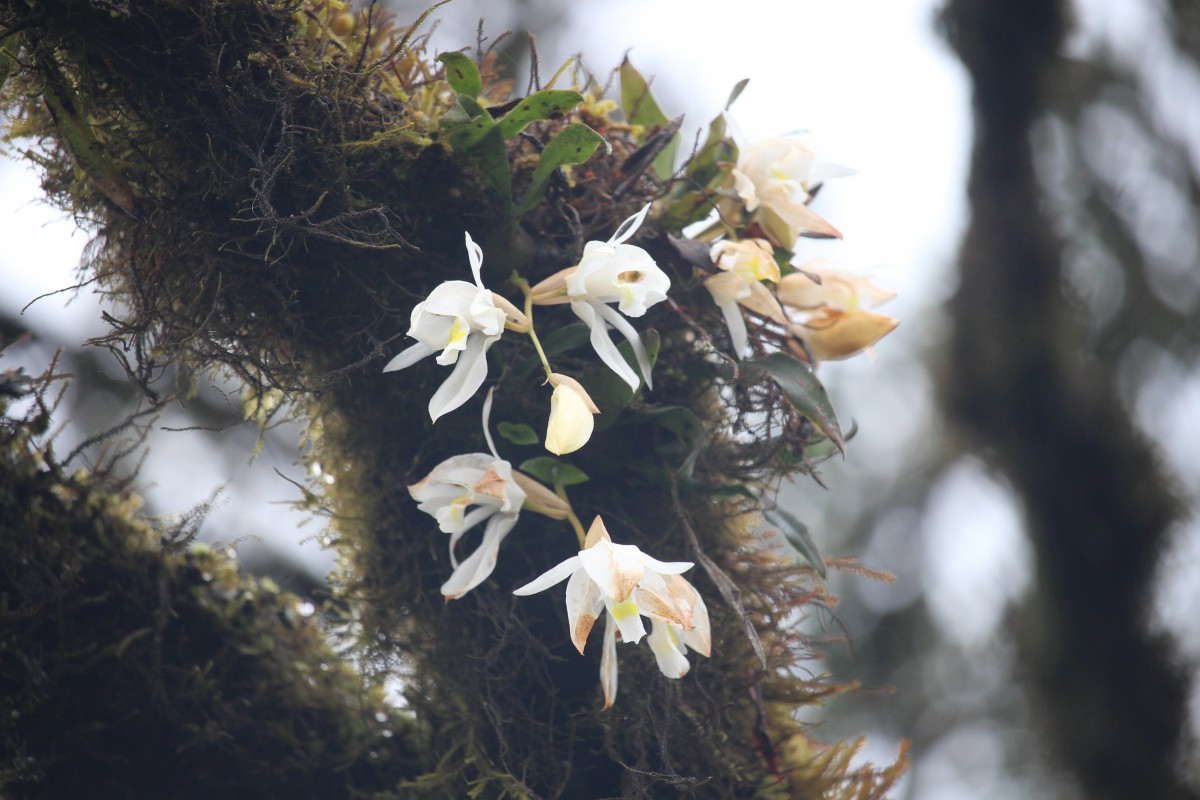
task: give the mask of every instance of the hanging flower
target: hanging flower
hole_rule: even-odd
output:
[[[574,379],[558,373],[552,373],[548,381],[555,387],[551,399],[551,408],[545,440],[545,446],[548,451],[557,455],[563,455],[578,450],[589,440],[594,428],[593,415],[600,413],[584,387]]]
[[[737,165],[732,172],[734,189],[744,205],[746,211],[752,214],[769,237],[782,248],[793,249],[798,238],[803,234],[825,238],[841,238],[840,232],[808,207],[812,187],[825,179],[853,174],[852,170],[834,165],[818,164],[812,151],[798,140],[789,138],[768,138],[740,148]]]
[[[449,549],[453,573],[440,589],[448,599],[457,599],[484,581],[495,568],[500,544],[515,525],[526,496],[514,479],[511,464],[492,455],[477,452],[449,458],[434,468],[427,477],[408,488],[411,495],[419,504],[418,508],[436,518],[442,532],[450,534]],[[454,548],[466,531],[486,521],[483,538],[477,549],[460,564]]]
[[[676,633],[676,643],[682,642],[707,656],[711,638],[706,607],[693,586],[678,575],[694,565],[690,562],[662,562],[645,554],[637,546],[613,544],[600,517],[596,517],[586,537],[584,549],[515,591],[515,595],[524,596],[545,590],[569,578],[565,595],[572,641],[582,655],[590,631],[601,613],[608,610],[601,662],[601,682],[607,709],[615,698],[617,685],[616,638],[618,631],[623,642],[636,643],[647,633],[640,616],[647,615],[654,625],[663,624],[689,634],[684,640]],[[682,676],[677,663],[658,642],[665,634],[660,633],[651,647],[663,649],[662,657],[655,651],[664,675],[673,678]]]
[[[874,285],[868,279],[835,268],[822,258],[803,265],[780,281],[776,292],[786,308],[794,312],[790,333],[804,344],[793,342],[788,346],[798,356],[819,361],[844,359],[866,350],[897,327],[898,320],[869,309],[894,299],[895,294]]]
[[[652,388],[651,367],[645,347],[638,333],[622,315],[637,317],[644,315],[649,307],[664,300],[671,281],[644,249],[625,243],[639,228],[651,208],[649,204],[623,222],[607,242],[590,241],[586,244],[581,262],[546,279],[531,290],[539,304],[570,303],[572,310],[591,329],[590,341],[598,356],[635,391],[639,384],[638,375],[629,365],[609,337],[609,327],[615,328],[629,341],[647,387]],[[617,309],[611,308],[610,303],[617,303]]]
[[[429,403],[429,412],[433,421],[464,404],[481,386],[487,375],[486,351],[500,338],[507,322],[516,327],[529,324],[523,315],[504,299],[484,288],[481,279],[482,251],[467,232],[465,239],[475,284],[457,280],[443,282],[412,310],[408,335],[418,341],[388,361],[383,372],[405,369],[425,357],[441,350],[435,361],[441,365],[455,365],[453,371],[434,394]]]
[[[737,241],[722,240],[714,245],[711,252],[715,264],[721,271],[705,280],[704,284],[723,314],[733,345],[733,354],[739,358],[748,345],[748,334],[745,321],[740,307],[744,307],[761,316],[785,324],[787,320],[776,298],[761,281],[776,282],[780,280],[780,269],[775,261],[770,243],[760,238]]]
[[[440,589],[447,599],[457,599],[484,581],[494,571],[501,542],[514,527],[523,506],[558,519],[565,518],[569,507],[550,490],[515,469],[498,455],[488,427],[492,396],[490,391],[484,403],[483,427],[490,454],[473,453],[451,457],[438,465],[421,481],[408,487],[410,494],[418,503],[418,508],[436,519],[442,532],[450,534],[449,553],[454,572]],[[481,543],[472,554],[460,563],[456,554],[456,545],[465,533],[476,526],[486,523]]]

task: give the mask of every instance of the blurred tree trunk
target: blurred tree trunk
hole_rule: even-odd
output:
[[[961,286],[951,305],[954,327],[947,397],[951,414],[963,423],[1020,493],[1037,558],[1036,591],[1021,621],[1019,636],[1046,736],[1092,798],[1196,798],[1180,778],[1178,765],[1186,704],[1186,683],[1161,637],[1148,633],[1147,616],[1154,572],[1171,524],[1179,518],[1180,508],[1152,446],[1136,431],[1111,382],[1111,374],[1091,358],[1080,319],[1065,298],[1062,249],[1046,213],[1048,203],[1035,174],[1031,129],[1046,109],[1048,93],[1065,77],[1059,55],[1066,22],[1064,5],[1044,0],[953,0],[942,21],[974,82],[975,141],[969,190],[972,217],[960,255]]]

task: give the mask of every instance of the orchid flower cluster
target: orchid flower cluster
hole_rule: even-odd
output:
[[[582,654],[588,633],[601,612],[609,610],[600,665],[606,709],[614,702],[617,688],[616,638],[635,644],[647,634],[641,615],[652,621],[648,642],[664,675],[679,679],[690,669],[685,655],[689,647],[708,656],[711,638],[706,607],[696,589],[678,574],[692,567],[690,562],[662,562],[642,553],[635,545],[614,545],[599,516],[585,535],[560,486],[557,494],[499,456],[489,429],[491,390],[484,401],[483,428],[490,453],[471,453],[447,458],[408,490],[420,509],[435,518],[442,532],[449,534],[449,555],[454,571],[440,589],[449,602],[480,586],[495,570],[500,544],[515,526],[522,509],[571,522],[579,538],[581,551],[514,593],[523,595],[541,591],[569,577],[567,603],[573,642]],[[552,370],[537,338],[532,319],[532,306],[566,304],[590,329],[590,342],[600,360],[636,392],[642,381],[651,389],[651,363],[644,342],[626,317],[642,317],[651,306],[666,299],[671,281],[644,249],[627,243],[651,210],[649,204],[626,220],[606,242],[587,242],[581,261],[526,289],[525,312],[484,286],[482,280],[483,252],[467,232],[465,239],[474,282],[445,281],[412,310],[408,335],[418,340],[387,363],[384,372],[404,369],[437,352],[436,363],[455,368],[430,399],[429,412],[433,421],[462,405],[477,392],[487,378],[487,352],[507,329],[529,335],[546,371],[546,382],[553,386],[545,447],[557,456],[580,449],[590,438],[598,408],[578,380]],[[460,563],[455,548],[467,530],[484,525],[481,544]],[[613,328],[631,345],[638,368],[635,372],[609,337]]]
[[[724,236],[712,245],[711,255],[716,272],[703,282],[726,320],[734,355],[741,358],[750,344],[744,312],[748,312],[762,325],[780,331],[780,339],[790,352],[811,363],[846,358],[867,350],[898,325],[897,320],[870,310],[896,296],[872,284],[868,279],[840,269],[819,258],[799,265],[784,277],[776,257],[777,252],[794,253],[801,237],[842,239],[842,233],[808,206],[816,187],[826,179],[853,174],[848,168],[817,162],[813,152],[797,139],[773,138],[751,144],[740,151],[736,166],[731,169],[721,208],[722,216],[736,224],[719,224],[708,231]],[[742,231],[760,235],[737,238]]]
[[[678,679],[689,671],[688,650],[710,654],[711,636],[707,607],[694,586],[681,576],[693,563],[658,561],[631,544],[614,544],[601,517],[596,517],[586,535],[560,481],[551,489],[500,457],[489,429],[492,390],[483,403],[483,428],[489,451],[447,458],[408,491],[448,536],[452,573],[440,589],[448,601],[460,598],[494,573],[501,543],[514,528],[523,509],[572,524],[580,551],[513,592],[521,596],[538,593],[566,580],[566,604],[571,640],[582,655],[594,623],[606,612],[600,671],[605,710],[613,704],[617,690],[616,641],[637,644],[645,637],[663,675]],[[599,409],[579,380],[552,369],[533,323],[533,306],[567,304],[589,330],[589,341],[598,358],[636,393],[642,383],[652,389],[651,360],[642,338],[630,322],[667,298],[672,282],[646,250],[628,243],[651,211],[649,204],[623,222],[607,241],[588,241],[578,264],[559,271],[534,286],[516,279],[525,296],[523,311],[482,284],[483,252],[468,233],[464,236],[474,282],[445,281],[412,310],[408,335],[417,341],[386,364],[384,372],[406,369],[429,355],[453,369],[428,402],[432,421],[461,406],[481,388],[488,375],[487,352],[508,330],[529,336],[553,391],[544,446],[556,456],[576,451],[589,441]],[[712,270],[702,282],[724,317],[735,356],[742,357],[750,347],[747,313],[758,331],[774,333],[778,347],[814,365],[820,360],[844,358],[869,348],[897,323],[871,310],[894,295],[818,259],[782,270],[777,253],[792,254],[801,236],[841,238],[839,231],[807,206],[820,180],[850,173],[845,168],[819,164],[807,147],[792,139],[772,139],[747,146],[727,169],[719,222],[710,227]],[[481,544],[460,563],[455,548],[466,532],[483,525]],[[629,343],[636,367],[627,361],[610,337],[613,329]]]

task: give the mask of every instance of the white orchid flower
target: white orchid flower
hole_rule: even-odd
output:
[[[648,640],[661,672],[668,678],[681,678],[689,669],[685,656],[687,646],[708,657],[710,651],[711,633],[707,608],[696,589],[679,574],[694,566],[691,562],[662,562],[645,554],[637,546],[613,544],[600,517],[596,517],[586,537],[584,549],[513,592],[522,596],[543,591],[568,578],[566,601],[572,640],[579,652],[583,654],[587,636],[604,609],[608,611],[603,642],[600,675],[605,702],[602,710],[610,707],[615,700],[618,682],[616,643],[618,630],[623,642],[636,643],[646,634],[641,615],[650,617],[653,630]]]
[[[583,654],[587,636],[600,613],[607,609],[621,634],[623,641],[637,643],[646,633],[640,617],[642,613],[690,625],[690,621],[664,580],[664,576],[682,573],[694,565],[690,562],[663,562],[645,554],[636,545],[621,545],[613,543],[600,517],[596,517],[586,537],[584,549],[549,570],[534,580],[514,591],[514,595],[525,596],[542,591],[570,578],[565,595],[572,640],[579,652]]]
[[[483,410],[483,428],[491,454],[473,453],[451,457],[437,465],[424,479],[408,487],[411,496],[419,503],[418,508],[436,518],[442,532],[450,534],[449,553],[454,572],[440,589],[447,599],[457,599],[484,581],[495,569],[500,544],[516,524],[521,509],[531,495],[544,506],[547,502],[544,494],[561,504],[554,495],[531,479],[512,469],[511,464],[498,456],[488,426],[492,397],[489,391]],[[473,553],[460,563],[455,552],[456,544],[467,531],[486,521],[482,541]]]
[[[549,377],[549,382],[555,387],[551,399],[551,407],[545,440],[545,448],[558,456],[578,450],[589,440],[594,428],[593,415],[601,413],[582,385],[571,377],[553,372]]]
[[[384,368],[384,372],[405,369],[425,357],[441,351],[436,360],[439,365],[455,365],[453,371],[434,394],[429,403],[429,412],[433,421],[462,405],[479,389],[487,375],[486,352],[500,337],[510,316],[519,324],[520,317],[515,317],[512,304],[483,287],[481,279],[482,251],[467,232],[465,239],[475,284],[457,280],[443,282],[412,310],[408,335],[418,341],[391,359]]]
[[[484,581],[494,571],[501,542],[515,526],[526,495],[514,479],[511,464],[492,455],[480,452],[450,457],[434,468],[426,478],[407,488],[421,510],[436,518],[442,532],[450,534],[449,549],[453,572],[440,591],[449,599],[457,599]],[[460,564],[454,549],[460,538],[469,530],[486,521],[481,544]]]
[[[722,271],[705,279],[704,284],[723,314],[731,339],[735,356],[739,358],[748,346],[748,334],[741,307],[745,307],[760,316],[785,324],[787,320],[775,296],[761,281],[776,282],[780,280],[780,269],[775,261],[770,243],[760,238],[736,241],[722,240],[714,245],[711,252],[714,264]]]
[[[733,187],[748,212],[753,214],[769,237],[782,247],[793,249],[798,238],[804,233],[824,237],[842,238],[840,232],[808,207],[811,187],[825,179],[853,174],[853,170],[835,165],[818,163],[812,151],[798,140],[790,138],[769,138],[740,147],[737,165],[732,171]]]
[[[643,248],[625,243],[639,228],[651,208],[649,204],[625,221],[607,242],[590,241],[585,245],[583,257],[578,265],[553,277],[546,285],[565,279],[566,297],[574,313],[591,329],[590,341],[598,356],[636,392],[640,380],[609,337],[608,328],[613,327],[629,341],[647,387],[652,388],[651,367],[645,347],[638,333],[622,315],[637,317],[644,315],[649,307],[664,300],[670,287],[670,279]],[[617,303],[617,310],[611,307],[610,303]]]

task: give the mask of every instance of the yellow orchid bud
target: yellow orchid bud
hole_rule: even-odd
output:
[[[582,385],[572,378],[558,373],[552,373],[548,381],[555,387],[551,399],[551,409],[545,441],[545,448],[558,456],[578,450],[589,440],[594,428],[593,415],[600,412]]]

